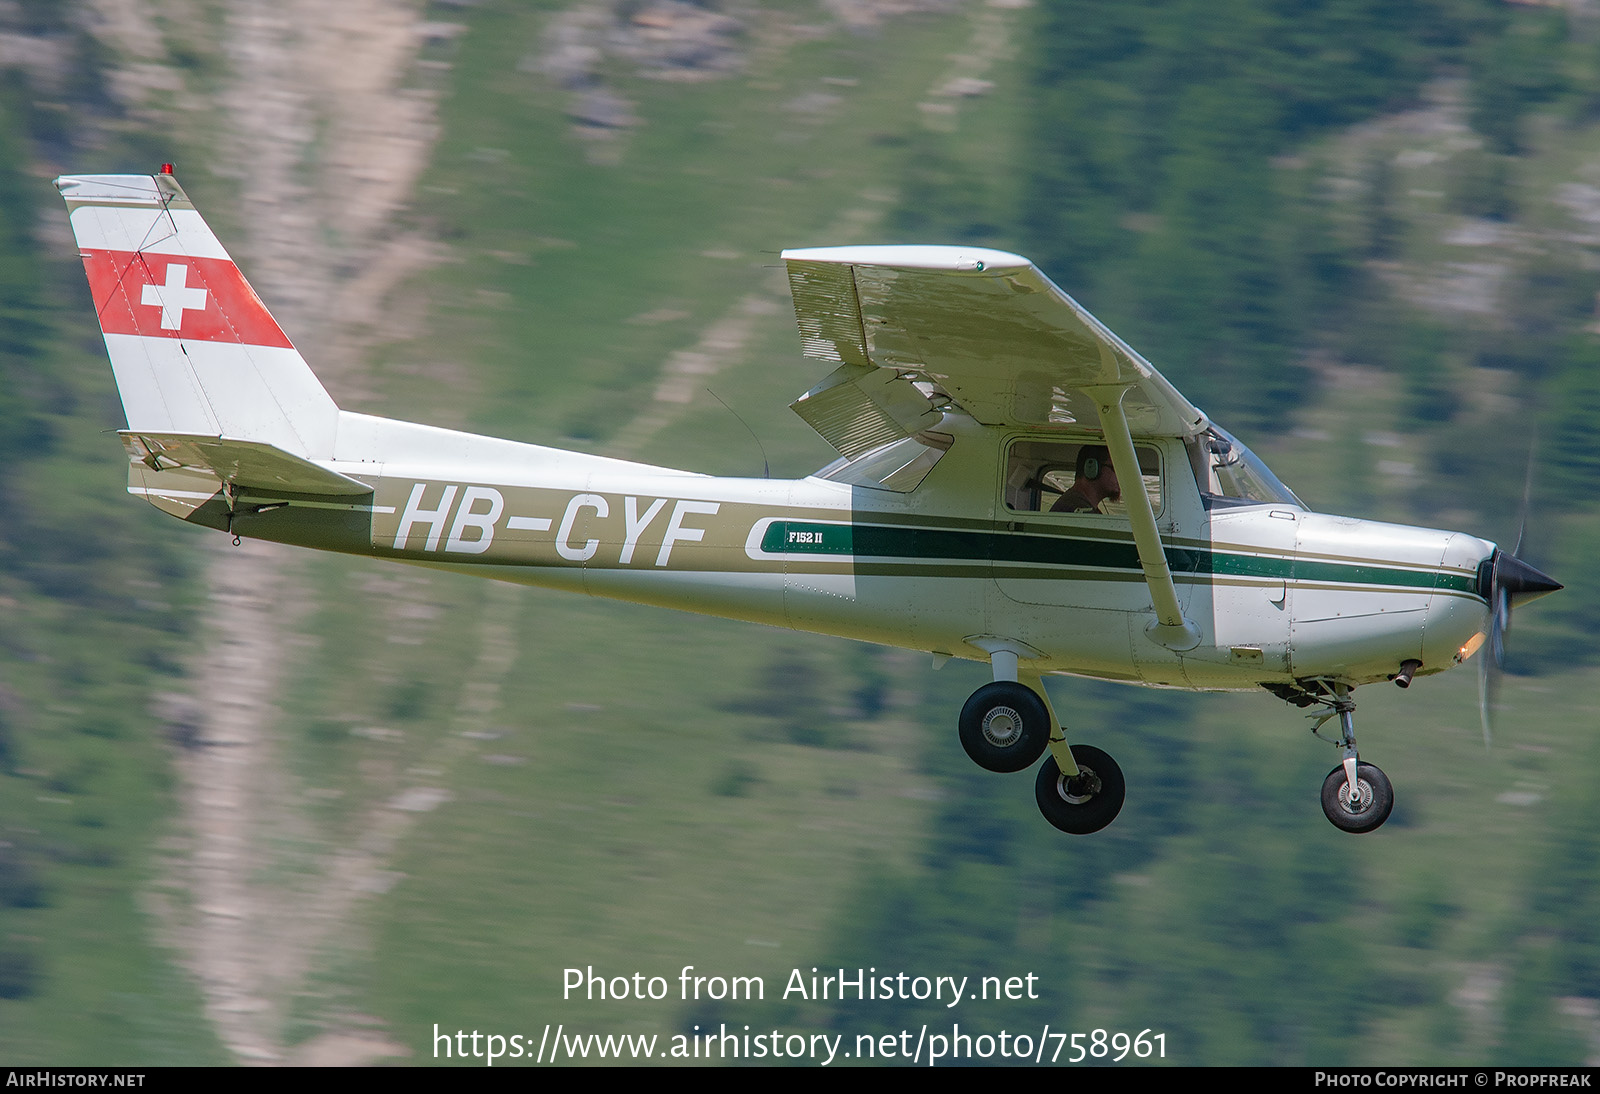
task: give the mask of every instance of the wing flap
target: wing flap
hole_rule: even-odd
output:
[[[343,496],[370,494],[373,487],[263,442],[199,434],[128,431],[118,432],[132,462],[142,464],[156,471],[182,469],[209,473],[224,483],[253,490]]]
[[[941,415],[933,409],[927,397],[892,371],[846,363],[789,407],[846,458],[853,459],[877,447],[938,425]]]

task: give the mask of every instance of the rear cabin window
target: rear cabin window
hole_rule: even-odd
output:
[[[852,460],[842,458],[817,471],[814,477],[849,485],[908,493],[918,486],[951,446],[953,438],[947,434],[925,431],[915,435],[890,442],[864,453]]]

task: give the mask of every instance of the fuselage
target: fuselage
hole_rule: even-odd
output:
[[[1314,678],[1357,684],[1393,677],[1409,659],[1425,674],[1452,667],[1488,617],[1478,572],[1494,545],[1469,535],[1316,514],[1292,504],[1207,504],[1180,439],[1140,441],[1163,543],[1185,613],[1202,632],[1198,647],[1178,653],[1147,638],[1153,603],[1125,515],[1055,513],[1024,508],[1007,478],[1007,456],[1059,441],[1062,433],[1004,430],[950,412],[938,428],[949,459],[936,455],[911,489],[888,489],[859,475],[782,480],[715,477],[343,412],[331,459],[319,464],[374,488],[370,495],[336,497],[245,489],[230,500],[200,473],[132,465],[129,490],[188,520],[259,538],[461,570],[492,577],[979,660],[997,638],[1022,650],[1036,670],[1179,688],[1248,689]]]

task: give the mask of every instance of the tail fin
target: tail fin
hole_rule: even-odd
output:
[[[330,458],[340,411],[170,174],[156,175],[99,175],[57,178],[56,185],[65,198],[130,430],[163,434],[185,434],[262,442],[304,459]]]

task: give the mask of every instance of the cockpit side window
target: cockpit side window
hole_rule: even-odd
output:
[[[1014,512],[1119,516],[1127,513],[1110,455],[1104,444],[1093,440],[1017,440],[1007,452],[1004,498],[1006,508]],[[1163,497],[1160,456],[1156,449],[1139,445],[1136,449],[1143,484],[1155,514],[1162,513]]]

